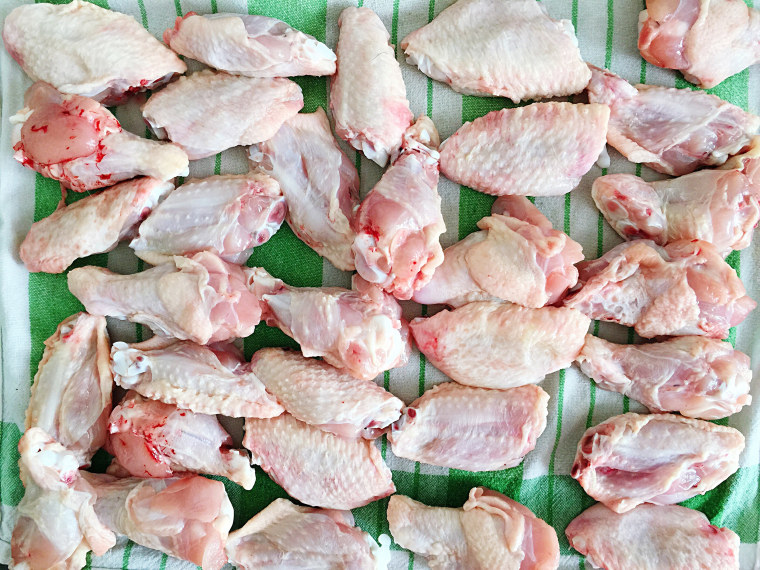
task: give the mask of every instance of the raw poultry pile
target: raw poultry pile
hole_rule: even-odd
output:
[[[32,388],[18,460],[25,491],[11,545],[16,568],[82,568],[88,552],[103,555],[121,536],[211,570],[230,562],[240,568],[388,568],[388,536],[375,540],[356,526],[349,510],[393,494],[396,486],[374,440],[385,433],[396,457],[466,471],[494,471],[519,465],[545,429],[550,395],[536,384],[574,362],[602,388],[631,396],[653,413],[618,415],[588,429],[579,443],[571,474],[597,503],[565,529],[570,545],[600,568],[739,568],[739,536],[678,503],[715,488],[737,470],[745,438],[738,430],[704,421],[727,417],[751,402],[749,357],[720,341],[756,307],[725,255],[749,245],[760,211],[760,118],[703,91],[637,85],[583,62],[571,25],[551,18],[536,0],[460,0],[400,43],[409,63],[461,93],[509,97],[515,102],[566,97],[487,113],[442,141],[430,117],[413,117],[388,31],[370,8],[344,9],[336,51],[278,20],[256,15],[187,13],[157,41],[130,17],[77,0],[68,5],[24,5],[7,16],[3,31],[4,46],[34,82],[12,121],[17,162],[86,195],[31,226],[18,256],[31,272],[63,273],[78,258],[111,250],[123,240],[151,267],[129,276],[91,265],[68,271],[68,287],[87,310],[65,319],[49,339]],[[387,514],[393,541],[441,568],[558,568],[557,532],[519,502],[477,486],[460,509],[427,506],[402,495],[391,496]],[[740,0],[648,1],[640,37],[641,55],[656,64],[680,70],[702,86],[711,86],[757,61],[760,15]],[[604,153],[605,145],[672,178],[652,183],[630,174],[601,175],[593,184],[592,199],[625,242],[596,259],[585,260],[580,245],[549,222],[527,196],[559,196],[572,191]],[[271,238],[283,224],[339,270],[354,271],[352,288],[291,286],[264,269],[245,265],[253,249]],[[444,250],[439,175],[498,198],[475,232]],[[408,405],[372,381],[379,373],[406,364],[414,346],[450,378]],[[200,475],[221,475],[250,491],[256,480],[257,464],[300,505],[280,498],[231,534],[234,512],[223,483]],[[248,147],[249,173],[185,180],[189,162],[238,146]],[[300,344],[300,350],[262,348],[247,362],[233,341],[251,335],[262,320]],[[142,107],[143,118],[161,142],[128,133],[108,109],[147,89],[153,92]],[[288,76],[330,75],[330,107],[306,115],[300,87]],[[334,136],[387,169],[363,201],[359,196],[359,175]],[[619,346],[588,333],[592,318],[634,327],[645,343]],[[149,326],[156,336],[136,344],[109,341],[106,316]],[[707,20],[730,31],[722,59],[700,41]],[[449,307],[407,323],[399,300]],[[245,418],[243,446],[237,449],[217,417]],[[101,447],[114,457],[106,473],[88,472],[93,455]],[[105,36],[120,46],[117,58],[96,49]],[[210,68],[190,74],[179,55],[204,63]]]

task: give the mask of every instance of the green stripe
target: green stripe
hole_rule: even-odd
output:
[[[597,386],[593,379],[589,378],[589,406],[586,421],[586,429],[590,428],[592,424],[595,405]],[[596,320],[595,319],[592,330],[592,335],[598,337],[599,333],[600,321]]]
[[[214,174],[216,175],[220,175],[221,171],[221,164],[222,154],[218,152],[215,156],[214,169]]]
[[[159,570],[165,570],[168,558],[168,555],[164,553],[165,554],[162,554]]]
[[[177,17],[181,17],[183,14],[181,3],[181,0],[174,0],[175,9]]]
[[[122,570],[127,570],[129,567],[129,561],[134,543],[129,539],[124,550],[122,562]]]
[[[148,24],[146,6],[145,8],[144,0],[137,0],[138,2],[139,9],[141,16],[141,21],[143,26],[147,31],[148,27]]]
[[[218,11],[217,5],[217,1],[215,0],[210,0],[211,12],[215,15]]]
[[[393,5],[392,19],[391,26],[391,42],[394,46],[394,50],[397,52],[399,51],[398,40],[398,30],[399,8],[399,0],[394,0]]]
[[[610,69],[612,56],[612,46],[614,31],[614,0],[607,0],[607,24],[606,37],[605,60],[605,68]]]
[[[559,382],[557,398],[557,416],[555,440],[551,454],[548,468],[549,484],[549,489],[548,496],[549,504],[548,515],[546,521],[550,526],[554,526],[555,518],[554,508],[555,466],[555,459],[562,431],[563,405],[564,388],[565,380],[565,369],[559,371]]]

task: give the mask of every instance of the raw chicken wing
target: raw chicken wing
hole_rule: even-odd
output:
[[[559,548],[557,536],[553,528],[537,517],[526,507],[497,492],[481,487],[471,489],[468,499],[461,509],[427,506],[402,495],[394,495],[389,501],[387,515],[391,533],[397,544],[425,557],[431,567],[440,570],[473,569],[529,570],[556,570],[559,565]]]
[[[320,507],[345,510],[359,507],[392,494],[395,490],[391,474],[374,442],[367,440],[340,437],[304,423],[286,413],[275,418],[265,419],[246,418],[244,446],[252,452],[252,463],[260,465],[265,472],[292,497],[306,504]]]
[[[566,194],[578,185],[582,176],[589,171],[605,148],[605,138],[610,111],[606,105],[550,102],[494,111],[465,124],[441,145],[440,170],[450,180],[488,194],[498,195],[547,196]]]
[[[238,266],[230,264],[207,252],[202,252],[189,257],[175,256],[172,261],[133,275],[119,275],[101,267],[88,266],[72,270],[68,275],[69,291],[82,302],[90,313],[124,319],[147,325],[157,333],[203,344],[250,335],[262,317],[258,299],[246,288],[244,271]]]
[[[508,97],[516,103],[522,100],[570,95],[582,91],[590,80],[590,73],[581,56],[571,22],[551,20],[542,4],[533,0],[460,0],[441,13],[430,23],[407,36],[400,44],[409,62],[431,78],[448,83],[454,90],[470,95],[491,95]]]
[[[95,512],[102,522],[116,534],[126,536],[137,544],[151,548],[190,562],[206,570],[221,570],[227,560],[224,550],[225,542],[233,521],[233,509],[222,482],[195,475],[165,479],[116,478],[109,475],[81,472],[82,476],[90,483],[97,493]]]
[[[648,85],[633,86],[623,79],[608,71],[592,67],[592,78],[587,89],[590,102],[608,104],[611,109],[607,142],[633,163],[642,163],[659,172],[675,176],[687,174],[703,166],[720,166],[732,155],[744,152],[760,126],[760,118],[705,92]]]
[[[335,287],[309,288],[290,287],[261,268],[245,269],[249,288],[262,303],[263,315],[270,326],[276,326],[299,343],[303,355],[308,357],[321,356],[329,363],[360,379],[371,380],[383,371],[406,364],[411,351],[406,320],[402,318],[400,306],[397,301],[374,285],[355,277],[353,290]]]
[[[53,336],[45,340],[45,349],[31,388],[31,396],[26,412],[25,428],[39,427],[73,454],[80,465],[88,465],[94,453],[106,442],[108,417],[111,411],[111,398],[113,379],[109,364],[109,342],[105,318],[78,312],[61,322]]]
[[[509,303],[482,301],[467,304],[453,311],[444,310],[429,318],[416,318],[409,325],[419,350],[438,368],[456,382],[472,386],[503,389],[540,382],[545,375],[569,366],[581,350],[591,320],[578,311],[552,307],[532,309]]]
[[[407,300],[430,280],[434,271],[443,261],[443,253],[438,238],[446,229],[441,210],[441,199],[437,191],[438,177],[438,132],[429,117],[420,116],[415,124],[405,132],[400,153],[394,156],[391,165],[360,206],[354,222],[357,234],[352,248],[358,273],[370,283],[375,283],[399,299]]]
[[[739,569],[739,536],[729,529],[712,526],[704,513],[676,505],[661,506],[645,504],[625,513],[618,514],[601,504],[596,504],[582,513],[569,524],[565,531],[571,546],[580,552],[592,566],[612,570],[663,570],[694,570]]]
[[[284,219],[286,208],[285,200],[276,180],[262,173],[251,173],[247,175],[213,176],[205,179],[189,181],[179,187],[150,214],[140,226],[138,235],[130,244],[137,256],[154,265],[171,260],[172,255],[190,255],[199,251],[209,251],[232,263],[245,263],[255,246],[263,244],[278,230]]]
[[[6,49],[32,79],[49,83],[62,92],[90,97],[107,105],[122,103],[130,93],[155,88],[187,70],[186,65],[170,50],[158,41],[132,17],[82,0],[74,0],[70,3],[58,5],[46,3],[23,5],[13,10],[5,20],[2,34]]]
[[[754,228],[760,219],[760,137],[753,137],[749,152],[731,158],[719,168],[702,170],[674,179],[650,182],[629,174],[612,174],[597,178],[592,185],[592,198],[612,227],[625,239],[639,238],[650,239],[661,245],[680,239],[700,239],[711,243],[725,256],[733,249],[744,249],[750,244]]]
[[[675,411],[685,416],[710,420],[726,417],[737,412],[745,405],[749,405],[752,399],[749,393],[752,375],[749,356],[733,349],[729,343],[698,336],[677,337],[661,342],[636,345],[617,345],[588,334],[585,344],[577,360],[581,370],[604,389],[615,391],[640,401],[653,412]]]
[[[341,14],[338,21],[340,32],[336,50],[338,59],[337,73],[331,78],[330,106],[335,124],[335,134],[380,165],[384,167],[389,158],[401,145],[403,134],[413,121],[404,83],[394,49],[388,42],[390,37],[381,20],[369,7],[347,7]]]
[[[223,476],[249,490],[253,488],[256,473],[249,463],[247,451],[232,448],[232,440],[214,415],[200,414],[158,401],[146,399],[131,390],[112,412],[108,424],[109,446],[119,464],[133,476],[163,478],[171,477],[180,472],[191,472]]]
[[[444,251],[444,262],[435,272],[429,283],[414,294],[413,300],[425,304],[443,303],[457,307],[472,301],[502,299],[530,307],[540,307],[558,302],[568,289],[577,283],[578,272],[574,265],[583,259],[582,247],[562,232],[553,229],[550,222],[527,198],[516,196],[502,196],[495,202],[492,216],[484,218],[477,223],[481,231],[473,233]]]
[[[623,513],[642,503],[669,505],[703,494],[719,485],[738,469],[740,456],[745,444],[743,434],[734,428],[670,414],[648,414],[627,413],[612,418],[586,431],[580,441],[571,473],[589,495],[616,512]]]
[[[317,359],[303,357],[300,353],[279,348],[264,348],[255,353],[251,361],[252,371],[274,397],[297,419],[343,437],[364,437],[370,439],[380,436],[384,429],[399,418],[403,402],[371,381],[357,379]]]
[[[116,537],[98,518],[94,510],[96,497],[94,489],[82,478],[78,462],[74,454],[63,447],[40,428],[33,427],[26,430],[19,443],[19,464],[20,476],[26,490],[23,498],[17,508],[18,518],[11,537],[11,552],[13,568],[20,570],[77,570],[85,566],[87,553],[90,549],[97,555],[102,555],[115,545]]]
[[[295,569],[320,569],[386,570],[390,555],[388,545],[390,541],[386,534],[380,537],[382,546],[378,545],[370,535],[355,526],[353,516],[350,511],[318,509],[296,505],[286,499],[278,498],[251,519],[241,528],[231,533],[227,540],[226,551],[231,563],[241,570],[277,570],[285,567]]]
[[[222,13],[200,15],[190,11],[183,17],[178,17],[174,27],[166,30],[163,35],[164,42],[175,52],[201,62],[216,69],[234,74],[255,77],[282,77],[306,75],[333,75],[336,69],[336,56],[328,47],[311,36],[292,28],[282,21],[264,16]]]
[[[286,121],[272,138],[258,145],[250,147],[249,156],[252,168],[262,170],[277,179],[287,202],[287,221],[294,233],[311,248],[326,258],[338,269],[352,272],[355,268],[351,247],[356,234],[352,228],[355,212],[359,202],[359,178],[356,168],[339,147],[333,135],[325,111],[320,107],[312,114],[300,113]]]
[[[103,106],[92,99],[77,95],[64,95],[46,83],[37,82],[28,89],[25,95],[25,107],[9,119],[14,126],[11,136],[15,159],[23,165],[61,182],[64,186],[78,192],[93,190],[135,177],[145,175],[164,181],[188,174],[188,156],[178,146],[145,139],[123,130],[116,118]]]
[[[138,344],[114,343],[111,350],[111,366],[116,384],[124,388],[133,390],[145,397],[157,400],[201,414],[219,414],[230,417],[272,417],[281,414],[284,409],[251,371],[250,367],[235,350],[233,345],[207,347],[188,341],[180,341],[157,336]]]
[[[271,138],[285,121],[296,114],[303,106],[303,97],[300,87],[294,82],[284,78],[251,78],[204,70],[185,76],[153,95],[143,107],[143,117],[160,138],[167,138],[181,146],[192,160],[210,156],[234,146],[254,144]]]
[[[565,306],[577,309],[592,318],[632,326],[641,337],[650,338],[662,335],[702,335],[714,338],[727,338],[730,328],[739,324],[757,305],[746,293],[744,286],[733,268],[729,266],[711,244],[697,240],[680,240],[661,247],[648,240],[636,240],[618,245],[600,258],[578,264],[581,289],[565,300]]]
[[[77,259],[90,255],[110,251],[123,239],[133,236],[139,224],[174,187],[171,183],[151,178],[141,178],[118,184],[104,192],[88,196],[67,206],[61,207],[47,217],[33,224],[20,247],[19,256],[30,272],[61,273]]]
[[[751,8],[741,0],[647,0],[645,10],[640,13],[639,20],[640,29],[638,44],[642,57],[651,63],[660,67],[681,70],[686,79],[705,89],[713,87],[729,77],[760,61],[760,11]]]
[[[538,386],[529,385],[502,390],[491,390],[460,385],[452,381],[431,388],[405,409],[402,418],[394,424],[389,437],[394,455],[417,461],[467,471],[487,471],[505,469],[518,465],[526,454],[534,448],[537,440],[545,428],[549,396]]]

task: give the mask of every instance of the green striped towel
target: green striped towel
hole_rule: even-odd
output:
[[[52,213],[58,200],[58,184],[19,166],[12,158],[8,117],[22,107],[22,95],[31,82],[2,49],[0,60],[2,83],[2,138],[0,142],[0,294],[2,389],[0,452],[0,562],[8,562],[16,507],[24,492],[18,477],[16,447],[21,433],[30,385],[46,339],[62,319],[82,308],[67,290],[65,275],[28,274],[17,259],[17,247],[32,222]],[[577,369],[572,368],[548,376],[541,385],[551,396],[547,429],[521,465],[504,471],[477,474],[429,466],[394,457],[384,437],[378,444],[393,473],[398,492],[432,505],[461,506],[471,486],[484,485],[505,493],[528,507],[558,530],[562,568],[583,568],[583,559],[570,549],[563,533],[567,523],[593,502],[568,474],[582,431],[615,414],[644,409],[619,395],[596,389]],[[645,64],[636,50],[637,18],[644,0],[543,0],[551,16],[573,21],[585,60],[608,68],[632,82],[689,87],[679,75]],[[350,2],[338,0],[95,0],[98,5],[131,14],[157,37],[187,11],[253,13],[277,17],[333,46],[337,39],[337,17]],[[752,387],[756,404],[722,422],[742,430],[748,440],[739,471],[714,490],[685,504],[705,512],[713,524],[729,527],[741,536],[741,569],[758,568],[760,419],[760,382]],[[397,49],[413,112],[429,114],[445,139],[463,123],[510,103],[503,99],[464,97],[406,65]],[[595,166],[576,190],[564,197],[538,198],[535,203],[554,223],[582,245],[587,258],[597,257],[620,241],[596,210],[590,198],[590,184],[602,172]],[[262,266],[292,285],[349,285],[349,276],[336,270],[298,240],[285,225],[271,241],[256,250],[249,264]],[[446,247],[476,229],[476,221],[488,213],[493,199],[442,178],[440,186],[448,232],[441,238]],[[395,44],[451,4],[451,0],[359,0],[379,13]],[[408,402],[445,377],[416,353],[406,367],[386,372],[379,382]],[[88,567],[145,569],[186,568],[190,565],[124,541],[103,557],[88,559]],[[259,471],[255,488],[249,492],[225,482],[236,513],[236,528],[284,492]],[[734,104],[760,113],[760,67],[728,80],[712,91]],[[753,298],[760,299],[760,250],[756,244],[729,257]],[[241,148],[191,164],[191,176],[244,172],[248,168]],[[385,499],[353,511],[359,525],[374,536],[388,532]],[[121,273],[141,270],[141,266],[123,245],[117,250],[76,263],[103,265]],[[757,358],[760,346],[752,332],[760,328],[760,311],[755,311],[729,338],[736,347]],[[306,113],[328,104],[326,78],[297,79],[304,91]],[[261,346],[294,344],[282,334],[263,325],[244,343],[247,356]],[[633,332],[615,324],[594,323],[593,332],[616,342],[632,342]],[[144,135],[145,126],[135,106],[115,110],[126,129]],[[365,195],[382,173],[374,163],[356,155]],[[111,322],[112,338],[129,341],[139,340],[143,331],[129,323]],[[426,568],[424,561],[394,546],[392,568]],[[609,172],[640,173],[640,169],[613,152]],[[0,4],[2,18],[22,0],[3,0]],[[425,307],[408,307],[408,317],[420,315]],[[644,168],[643,177],[654,176]]]

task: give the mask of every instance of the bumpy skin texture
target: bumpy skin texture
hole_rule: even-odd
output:
[[[285,499],[280,498],[274,501],[250,520],[241,528],[231,533],[227,539],[226,549],[230,562],[242,570],[274,570],[282,568],[285,560],[290,568],[331,568],[351,570],[378,570],[386,568],[390,553],[387,547],[379,547],[370,535],[355,526],[353,516],[350,511],[318,509],[296,505]]]
[[[738,469],[740,455],[745,445],[743,433],[733,428],[670,414],[648,414],[627,413],[609,419],[587,430],[580,441],[571,473],[589,495],[616,512],[627,512],[643,502],[664,505],[675,504],[715,488]]]
[[[88,551],[92,550],[95,555],[102,555],[116,544],[116,537],[99,519],[94,510],[96,492],[82,477],[76,457],[40,428],[33,427],[26,430],[19,443],[19,464],[20,476],[26,492],[17,508],[18,518],[11,537],[11,552],[13,567],[18,570],[78,570],[85,565]]]
[[[303,106],[303,97],[299,85],[285,78],[251,78],[204,70],[185,76],[153,95],[142,108],[143,116],[147,122],[161,138],[167,138],[183,148],[191,160],[207,157],[232,147],[257,143],[272,137],[286,120],[296,114]]]
[[[666,568],[674,570],[712,570],[716,569],[739,570],[739,536],[727,528],[719,528],[711,525],[704,513],[676,505],[662,506],[644,504],[624,514],[616,513],[601,504],[596,504],[577,516],[568,526],[565,531],[571,546],[584,555],[593,566],[610,570],[658,570]]]
[[[441,198],[437,191],[438,177],[438,132],[429,117],[420,116],[415,124],[405,132],[400,152],[375,186],[359,206],[354,223],[357,234],[352,248],[358,273],[370,283],[375,283],[399,299],[407,300],[431,279],[435,270],[443,262],[443,252],[438,238],[446,229],[441,210]]]
[[[245,263],[254,247],[263,244],[278,230],[284,219],[286,210],[285,200],[276,180],[262,173],[250,173],[246,175],[212,176],[204,179],[188,181],[179,187],[151,213],[140,226],[139,234],[129,245],[140,258],[154,265],[169,261],[173,255],[189,255],[202,251],[209,251],[232,263]]]
[[[373,382],[355,378],[317,359],[303,357],[299,352],[277,348],[264,348],[254,353],[251,362],[251,370],[267,389],[288,412],[299,420],[344,437],[363,437],[371,439],[383,434],[384,429],[399,418],[403,402]]]
[[[244,271],[238,266],[230,264],[207,252],[202,252],[190,257],[173,257],[172,261],[133,275],[120,275],[103,268],[88,266],[72,270],[68,275],[69,290],[82,302],[90,313],[124,319],[148,325],[156,333],[202,344],[247,336],[252,333],[261,316],[261,309],[255,296],[246,289]]]
[[[220,414],[230,417],[273,417],[285,411],[273,396],[267,393],[265,387],[231,345],[210,347],[199,345],[189,341],[182,341],[156,336],[141,343],[128,345],[122,342],[115,342],[111,350],[111,366],[116,384],[126,389],[131,389],[148,398],[154,399],[202,414]]]
[[[402,495],[394,495],[389,501],[387,515],[391,534],[397,544],[425,557],[432,570],[456,570],[462,568],[497,568],[505,570],[531,569],[536,570],[555,570],[559,565],[559,548],[557,536],[553,528],[537,517],[527,508],[497,492],[481,487],[477,487],[470,490],[469,498],[461,509],[430,507]]]
[[[411,350],[407,324],[401,314],[401,308],[397,301],[379,288],[355,276],[353,290],[335,287],[307,288],[292,287],[273,277],[261,268],[245,269],[248,287],[262,303],[263,315],[268,325],[277,327],[299,343],[304,357],[321,356],[329,363],[360,379],[371,380],[383,371],[404,365],[408,360]]]
[[[481,229],[445,250],[443,263],[437,268],[431,280],[412,297],[415,301],[425,304],[443,303],[456,307],[471,301],[501,299],[534,308],[556,303],[564,296],[568,288],[577,284],[578,272],[574,265],[583,259],[582,247],[562,232],[553,229],[550,222],[527,198],[515,196],[501,196],[494,204],[492,216],[481,219],[477,225]]]
[[[327,508],[345,510],[359,507],[392,494],[395,490],[390,471],[385,464],[377,447],[369,440],[344,438],[299,421],[289,414],[283,414],[275,418],[265,419],[246,418],[243,445],[252,452],[252,463],[260,465],[265,472],[292,497],[308,505]]]
[[[453,382],[447,382],[430,389],[406,408],[401,419],[395,423],[389,437],[394,455],[421,462],[468,471],[487,471],[509,468],[519,464],[525,455],[534,448],[537,440],[546,426],[548,395],[539,387],[530,385],[502,390],[493,390],[463,386]]]
[[[116,534],[125,536],[137,544],[151,548],[192,563],[206,570],[220,570],[228,561],[223,548],[233,521],[234,512],[222,482],[195,475],[165,479],[116,478],[105,474],[88,473],[83,471],[81,475],[97,493],[95,511],[99,519]]]
[[[452,311],[444,310],[429,318],[415,318],[409,326],[419,349],[431,363],[457,382],[472,386],[503,389],[540,382],[545,375],[570,365],[581,350],[590,320],[578,311],[552,307],[532,309],[508,303],[481,301],[470,303]]]
[[[294,233],[311,248],[326,258],[340,270],[351,271],[355,269],[351,248],[356,234],[352,227],[356,209],[359,204],[359,175],[353,163],[342,151],[335,140],[325,111],[320,106],[315,113],[300,113],[286,121],[272,138],[260,144],[250,147],[249,156],[252,168],[262,170],[277,179],[287,202],[287,221]]]
[[[440,169],[442,173],[453,181],[492,195],[552,196],[566,194],[578,185],[582,176],[590,170],[604,148],[610,111],[606,105],[553,102],[549,103],[536,103],[522,107],[494,111],[465,124],[441,145]]]
[[[749,152],[732,157],[718,169],[708,169],[688,174],[676,179],[648,182],[631,174],[612,174],[597,178],[592,185],[592,199],[615,231],[625,239],[641,238],[651,239],[660,246],[679,239],[698,239],[712,243],[724,256],[732,250],[744,249],[750,244],[755,227],[760,219],[760,137],[753,137]]]
[[[654,65],[682,71],[686,79],[705,89],[713,87],[729,77],[760,61],[760,12],[739,0],[646,0],[647,9],[641,12],[639,18],[640,28],[638,44],[642,57]]]
[[[368,7],[350,7],[343,10],[338,21],[340,32],[336,50],[338,59],[338,69],[331,81],[330,106],[335,124],[335,134],[380,165],[385,166],[390,155],[400,147],[403,134],[413,121],[400,68],[392,48],[389,44],[389,34],[379,17]]]
[[[726,417],[737,412],[745,405],[749,405],[752,399],[749,393],[752,374],[749,357],[744,353],[734,350],[729,343],[698,336],[677,337],[661,342],[636,345],[617,345],[587,334],[585,344],[577,360],[582,372],[590,377],[602,388],[621,393],[639,401],[655,412],[674,411],[689,417],[711,420]]]
[[[43,4],[20,6],[10,13],[4,23],[3,38],[7,51],[33,80],[48,82],[62,92],[90,97],[107,105],[122,103],[130,93],[155,88],[173,77],[186,71],[186,65],[170,50],[158,41],[133,18],[121,13],[101,8],[89,2],[76,0],[64,5]]]
[[[52,336],[45,341],[45,349],[32,385],[29,404],[26,411],[25,428],[41,428],[74,455],[81,466],[88,465],[93,454],[106,442],[108,417],[111,410],[111,398],[113,379],[109,364],[109,342],[105,318],[78,312],[61,322]]]
[[[111,413],[108,424],[109,446],[119,465],[128,471],[131,476],[166,478],[182,472],[190,472],[223,476],[249,490],[253,488],[255,480],[255,471],[250,465],[246,451],[232,448],[232,438],[224,429],[214,415],[199,414],[154,400],[146,399],[131,390]]]
[[[284,22],[263,16],[223,13],[199,15],[189,11],[184,17],[178,17],[174,27],[166,30],[163,35],[165,43],[175,52],[206,64],[216,69],[234,74],[255,77],[282,77],[306,75],[332,75],[336,68],[336,56],[329,48],[311,36],[292,28]]]
[[[568,95],[582,91],[590,79],[590,73],[580,54],[571,23],[566,20],[552,20],[541,5],[534,0],[460,0],[439,14],[432,22],[408,35],[400,44],[409,63],[417,66],[424,73],[434,79],[445,82],[458,92],[474,95],[491,95],[508,97],[516,103],[522,100],[545,98]]]
[[[578,264],[581,289],[564,301],[565,306],[575,308],[594,319],[610,321],[633,327],[640,336],[648,338],[664,335],[701,335],[713,338],[727,338],[730,328],[739,324],[757,305],[748,295],[734,269],[729,266],[711,244],[697,240],[678,240],[662,248],[647,240],[636,240],[618,245],[599,259],[586,261]]]
[[[151,178],[141,178],[118,184],[104,192],[89,196],[67,206],[59,208],[49,216],[33,224],[19,249],[19,256],[30,272],[61,273],[77,259],[90,255],[110,251],[123,239],[132,236],[141,222],[174,187],[171,183]]]
[[[659,172],[675,176],[687,174],[701,167],[721,165],[731,156],[745,151],[760,126],[760,118],[705,92],[646,85],[633,86],[613,73],[592,66],[592,78],[587,89],[589,102],[608,104],[611,109],[607,142],[633,163],[642,163]]]
[[[64,186],[78,192],[93,190],[142,175],[165,181],[188,173],[188,156],[178,146],[145,139],[123,130],[116,118],[104,106],[92,99],[77,95],[64,95],[47,83],[37,82],[25,92],[25,107],[9,119],[14,126],[11,136],[15,159],[23,165],[61,182]]]

